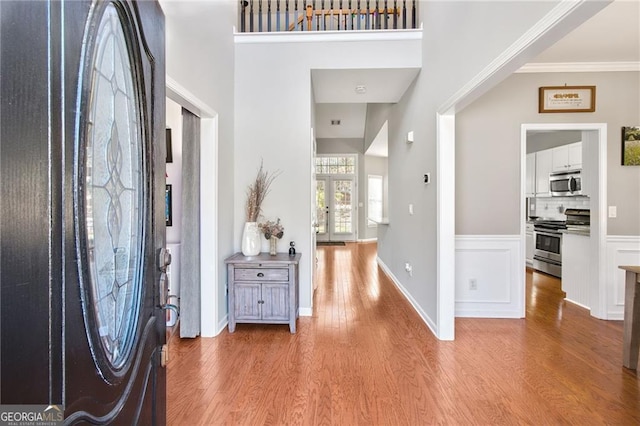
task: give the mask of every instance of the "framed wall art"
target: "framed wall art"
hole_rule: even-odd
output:
[[[539,87],[539,113],[561,113],[584,112],[595,112],[596,93],[595,86],[549,86],[549,87]]]
[[[622,127],[622,160],[621,164],[624,166],[640,166],[640,126],[636,126],[634,127]]]

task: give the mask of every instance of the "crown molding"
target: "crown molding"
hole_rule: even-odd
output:
[[[640,72],[640,61],[627,61],[625,62],[574,62],[552,63],[528,63],[515,72],[517,73],[564,73],[587,72]]]

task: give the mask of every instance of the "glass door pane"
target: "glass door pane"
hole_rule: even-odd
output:
[[[332,232],[335,234],[349,234],[353,232],[353,212],[352,206],[353,180],[341,180],[335,179],[333,182],[333,204],[334,208],[333,215],[333,225]]]
[[[327,187],[326,180],[318,179],[316,182],[316,214],[318,226],[317,231],[317,237],[321,240],[326,236],[328,231],[327,222],[328,217],[326,213],[327,205],[327,200],[328,198],[326,192]]]

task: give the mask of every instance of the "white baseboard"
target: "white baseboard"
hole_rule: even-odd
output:
[[[617,236],[609,235],[606,240],[606,272],[607,280],[606,284],[607,304],[607,319],[612,320],[624,320],[625,279],[625,272],[617,267],[621,265],[640,265],[640,236]]]
[[[216,336],[219,334],[227,327],[228,323],[228,314],[224,316],[221,321],[219,321],[217,326],[217,330],[214,336]]]
[[[312,316],[313,310],[312,308],[299,308],[299,316],[310,317]]]
[[[525,313],[524,288],[525,268],[523,254],[522,240],[520,235],[456,235],[455,306],[455,317],[510,318],[523,318]],[[476,289],[471,289],[471,281],[476,282]]]
[[[437,325],[425,312],[411,295],[379,257],[376,257],[377,262],[380,267],[383,271],[391,280],[394,284],[405,297],[409,302],[431,331],[434,335],[434,336],[438,337],[438,329]]]
[[[369,238],[367,239],[358,239],[357,242],[360,243],[364,243],[377,242],[377,238]]]

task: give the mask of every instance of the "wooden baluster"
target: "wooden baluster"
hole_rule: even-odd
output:
[[[413,29],[417,28],[417,24],[416,7],[416,0],[413,0],[412,7],[412,27]]]
[[[402,29],[407,29],[407,25],[406,16],[407,12],[406,5],[406,1],[408,0],[403,0],[402,17]]]
[[[259,5],[258,8],[258,31],[261,32],[262,32],[262,1],[264,0],[258,0]]]
[[[361,0],[357,0],[357,12],[356,16],[357,24],[357,29],[360,30],[361,28]]]
[[[393,25],[393,29],[398,29],[398,13],[397,4],[397,0],[394,0],[394,12]]]
[[[271,27],[272,20],[271,5],[271,1],[273,0],[267,0],[267,6],[268,4],[267,11],[267,31],[270,32],[272,31],[272,25]]]
[[[298,23],[298,0],[294,0],[294,32],[296,29],[296,27]]]
[[[339,0],[339,7],[337,25],[337,30],[339,31],[341,28],[342,10],[342,0]]]
[[[276,31],[280,32],[280,0],[276,0]]]
[[[313,7],[311,4],[307,4],[309,5],[306,5],[306,13],[307,27],[307,31],[312,31]]]

